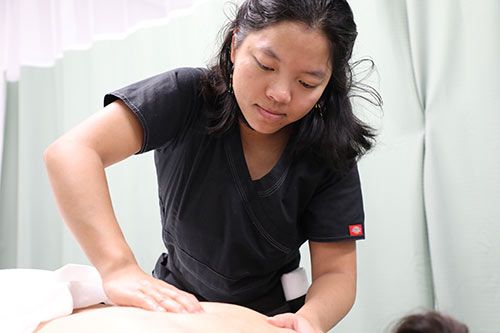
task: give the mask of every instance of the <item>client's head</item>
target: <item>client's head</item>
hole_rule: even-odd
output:
[[[410,315],[403,318],[398,322],[393,330],[393,333],[468,333],[469,331],[467,326],[451,317],[435,311],[429,311],[424,313]]]

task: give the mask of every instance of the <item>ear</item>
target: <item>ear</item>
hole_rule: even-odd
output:
[[[234,65],[235,57],[235,36],[238,31],[238,29],[235,29],[233,32],[231,44],[231,53],[230,55],[231,61]]]

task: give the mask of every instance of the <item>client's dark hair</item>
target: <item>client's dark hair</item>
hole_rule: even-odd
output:
[[[237,122],[239,112],[236,100],[232,94],[228,92],[228,79],[232,70],[231,53],[232,38],[236,28],[235,49],[239,46],[249,33],[260,30],[284,21],[297,22],[302,23],[311,28],[321,30],[330,42],[332,65],[332,76],[319,101],[323,110],[323,117],[316,112],[310,112],[297,122],[292,136],[294,153],[311,152],[338,170],[345,171],[351,168],[356,160],[373,146],[374,130],[354,116],[350,96],[354,87],[372,96],[368,101],[380,107],[382,103],[380,95],[373,89],[365,85],[356,85],[353,81],[352,67],[349,62],[357,34],[356,26],[350,6],[345,0],[246,0],[240,6],[235,18],[225,27],[223,43],[219,52],[216,65],[211,68],[214,76],[211,80],[206,80],[203,91],[206,100],[214,106],[215,113],[211,115],[211,124],[208,130],[212,133],[224,133]]]
[[[451,317],[436,311],[430,311],[423,313],[410,315],[405,317],[400,320],[395,328],[394,327],[393,333],[468,333],[469,331],[467,326]]]

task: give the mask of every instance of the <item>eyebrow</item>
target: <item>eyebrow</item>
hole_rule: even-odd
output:
[[[267,46],[263,46],[265,47],[259,47],[257,48],[265,54],[275,59],[279,62],[281,62],[281,60],[271,48]],[[322,71],[304,71],[303,73],[316,77],[319,79],[323,80],[326,76],[326,73]]]

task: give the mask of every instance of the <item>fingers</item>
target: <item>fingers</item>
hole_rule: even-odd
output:
[[[280,314],[273,317],[268,317],[267,320],[270,324],[280,328],[284,328],[291,329],[298,333],[318,333],[323,332],[320,327],[315,327],[304,317],[298,314],[294,313],[283,313],[285,314]]]
[[[178,313],[199,313],[203,312],[200,302],[191,294],[180,290],[173,286],[163,281],[154,278],[141,271],[135,270],[131,270],[120,274],[115,274],[112,278],[106,279],[103,285],[106,293],[110,301],[117,305],[137,307],[152,311],[164,311]]]
[[[184,313],[200,313],[204,311],[201,305],[194,295],[180,290],[162,281],[158,280],[161,284],[165,284],[156,289],[152,289],[147,291],[158,305],[164,308],[167,312]]]
[[[131,300],[131,301],[124,304],[120,304],[118,305],[125,306],[132,306],[141,308],[150,311],[161,312],[165,312],[169,310],[167,310],[152,298],[141,292],[139,292],[134,295],[134,299]]]
[[[296,318],[295,314],[291,313],[285,313],[283,314],[275,315],[275,316],[267,318],[268,323],[272,324],[274,326],[282,328],[287,328],[291,329],[296,330],[297,327]]]
[[[193,295],[189,293],[183,291],[177,290],[178,294],[175,295],[171,298],[173,299],[178,303],[182,305],[187,312],[192,313],[200,313],[204,312],[204,311],[200,303],[197,298]]]

